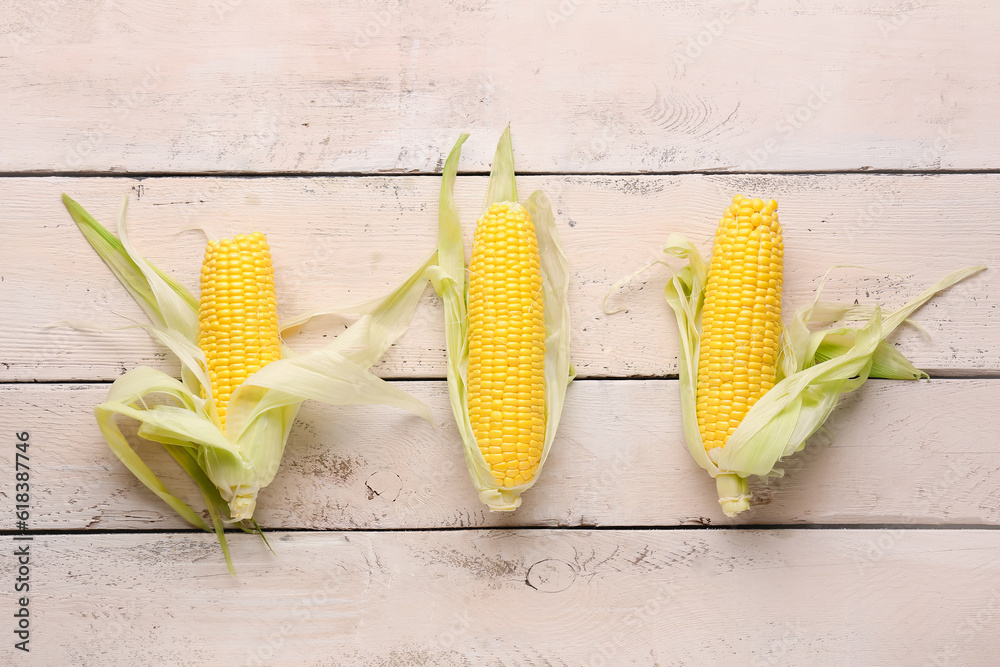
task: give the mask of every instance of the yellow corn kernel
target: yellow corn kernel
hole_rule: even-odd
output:
[[[198,344],[205,354],[212,386],[212,395],[224,430],[228,403],[232,394],[244,380],[265,365],[280,358],[280,348],[273,271],[268,243],[261,232],[208,243],[202,269]]]
[[[697,416],[706,451],[724,447],[730,436],[756,401],[773,386],[781,325],[780,316],[780,299],[782,283],[783,243],[777,213],[777,201],[765,201],[736,195],[717,228],[704,299],[698,369]]]
[[[468,402],[470,418],[477,443],[499,485],[509,488],[529,482],[537,471],[544,440],[544,365],[545,329],[539,253],[533,223],[527,212],[519,203],[494,203],[478,221],[474,237],[469,282],[469,321]]]

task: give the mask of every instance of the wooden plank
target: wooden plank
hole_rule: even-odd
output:
[[[284,534],[272,536],[273,554],[254,536],[237,535],[231,540],[239,576],[229,576],[212,536],[192,534],[40,536],[31,543],[30,654],[17,657],[17,665],[92,664],[111,665],[160,664],[315,665],[666,665],[743,664],[747,665],[987,665],[1000,647],[995,627],[1000,608],[999,569],[993,532],[944,530],[746,531],[690,529],[677,531],[594,531],[574,530]],[[0,573],[11,582],[14,558],[3,558]]]
[[[570,264],[574,362],[580,377],[659,377],[677,373],[676,328],[661,293],[669,273],[662,267],[653,268],[608,302],[626,311],[609,317],[602,312],[602,300],[616,281],[657,258],[670,233],[681,230],[708,252],[715,224],[733,192],[770,194],[780,201],[786,241],[785,313],[809,302],[823,274],[834,264],[871,267],[834,271],[824,294],[831,299],[897,306],[954,269],[981,263],[994,268],[952,289],[921,310],[915,318],[932,336],[931,340],[909,328],[894,339],[919,366],[941,374],[984,374],[1000,372],[1000,315],[996,301],[1000,247],[1000,228],[985,224],[1000,207],[1000,177],[994,174],[962,175],[872,175],[585,177],[525,177],[520,180],[524,194],[543,187],[554,201],[560,233]],[[73,195],[104,223],[112,226],[122,194],[132,194],[130,218],[134,244],[184,284],[196,290],[204,237],[199,228],[216,237],[254,228],[268,232],[275,256],[281,317],[336,303],[349,303],[383,294],[416,267],[436,244],[438,177],[372,177],[368,178],[16,178],[0,179],[6,198],[4,243],[0,249],[0,299],[8,316],[0,320],[0,380],[109,380],[140,364],[178,373],[173,361],[141,331],[81,332],[48,326],[66,320],[119,327],[145,317],[83,239],[58,199],[63,191]],[[442,316],[436,298],[428,296],[411,329],[376,369],[385,378],[444,378]],[[457,182],[458,201],[469,235],[486,186],[483,177],[466,177]],[[341,329],[342,322],[319,323],[290,338],[291,345],[307,350]]]
[[[334,408],[306,402],[292,431],[278,477],[260,495],[256,517],[265,528],[362,529],[551,526],[670,526],[692,524],[1000,524],[1000,504],[994,491],[1000,483],[1000,414],[995,410],[997,380],[936,380],[913,383],[874,380],[846,400],[807,449],[785,461],[786,477],[754,485],[753,509],[734,522],[720,514],[714,483],[692,460],[683,442],[676,381],[580,381],[571,386],[558,437],[539,482],[526,495],[517,513],[489,513],[479,501],[468,478],[443,382],[409,382],[401,386],[432,406],[436,428],[401,412],[379,407]],[[139,484],[107,448],[92,418],[92,409],[107,393],[102,385],[0,385],[0,432],[30,432],[32,530],[174,529],[187,527],[164,503]],[[202,507],[198,492],[160,448],[131,436],[132,442],[171,488],[193,505]],[[13,456],[0,460],[0,477],[13,480]],[[0,529],[15,529],[13,511],[0,515]],[[126,432],[134,434],[135,427],[125,420]]]
[[[141,0],[102,5],[53,2],[36,7],[12,1],[0,4],[6,38],[0,44],[5,121],[0,129],[0,172],[28,171],[161,172],[323,172],[436,171],[461,130],[475,133],[462,169],[485,170],[502,127],[512,122],[521,171],[580,173],[705,170],[996,169],[1000,134],[991,112],[1000,98],[996,69],[1000,16],[989,3],[891,0],[754,3],[747,0],[650,3],[633,0],[449,4],[351,0],[332,8],[315,0],[296,0],[281,7],[235,0],[173,2],[154,7]]]

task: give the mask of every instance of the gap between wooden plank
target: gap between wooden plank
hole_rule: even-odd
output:
[[[950,531],[989,531],[1000,530],[1000,525],[966,524],[901,524],[816,523],[818,524],[803,524],[691,525],[637,526],[625,525],[523,526],[500,527],[489,529],[499,531],[621,531],[639,532],[652,531],[801,531],[805,530],[918,531],[939,530]],[[75,535],[200,535],[206,532],[195,528],[183,529],[84,529],[16,531],[0,529],[0,537],[27,537]],[[482,531],[482,527],[432,527],[413,528],[358,528],[354,529],[332,528],[277,528],[264,530],[265,536],[276,534],[346,533],[351,534],[415,533],[436,533]],[[244,531],[237,529],[226,529],[227,540],[231,535],[245,535]]]
[[[133,178],[138,180],[157,178],[222,178],[243,179],[266,178],[378,178],[409,177],[440,177],[442,172],[406,171],[341,172],[304,171],[299,172],[265,171],[206,171],[202,172],[144,171],[94,171],[72,172],[44,170],[25,170],[10,172],[0,172],[0,178],[31,178],[50,177],[73,178]],[[703,170],[558,172],[518,170],[517,175],[528,177],[571,177],[610,176],[614,177],[645,176],[724,175],[739,176],[882,175],[909,176],[960,175],[987,175],[1000,173],[1000,168],[962,169],[858,169],[735,171],[711,169]],[[489,176],[490,171],[468,171],[458,170],[458,176]]]

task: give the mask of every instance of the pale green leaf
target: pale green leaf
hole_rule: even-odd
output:
[[[251,421],[264,412],[294,402],[310,399],[335,405],[362,404],[378,404],[391,406],[406,410],[430,422],[434,420],[427,406],[416,398],[379,378],[363,367],[330,350],[321,349],[290,359],[281,360],[269,364],[247,379],[234,395],[230,405],[234,420],[234,433],[239,433],[238,424]],[[246,401],[236,394],[245,388],[249,389],[255,386],[271,388],[279,393],[269,392],[259,398]],[[243,419],[244,407],[250,408]]]
[[[165,444],[163,446],[196,483],[200,490],[204,501],[209,512],[216,535],[222,549],[230,574],[235,576],[235,571],[225,534],[222,512],[227,511],[227,505],[214,484],[203,471],[189,448]]]
[[[439,222],[438,265],[431,268],[429,273],[433,286],[441,298],[445,316],[445,332],[447,355],[446,372],[451,406],[463,443],[463,451],[469,471],[477,491],[487,487],[496,481],[482,457],[474,455],[475,438],[467,410],[467,395],[468,333],[466,267],[461,226],[453,195],[454,185],[462,146],[469,136],[463,133],[455,144],[444,166],[439,202]]]
[[[178,358],[184,372],[185,383],[195,394],[200,394],[204,386],[207,395],[210,390],[210,379],[206,371],[207,363],[204,353],[199,346],[175,329],[162,329],[146,325],[139,325],[153,338],[169,349]],[[208,401],[211,412],[215,413],[214,401]]]
[[[198,303],[185,289],[184,296],[164,279],[159,271],[140,255],[131,244],[125,223],[128,200],[125,196],[117,220],[117,230],[122,246],[144,277],[156,303],[158,311],[166,328],[176,331],[189,340],[196,343],[198,330]]]
[[[545,309],[544,318],[546,333],[545,377],[545,404],[546,436],[541,459],[535,479],[539,476],[543,465],[551,450],[561,417],[566,391],[575,374],[570,363],[570,344],[571,322],[568,301],[569,273],[568,263],[558,239],[558,232],[549,200],[543,191],[536,191],[525,201],[525,206],[534,223],[540,256]]]
[[[877,346],[872,359],[872,365],[869,377],[884,379],[917,379],[928,376],[918,369],[900,352],[891,344],[883,340]],[[854,331],[844,329],[844,333],[828,333],[816,349],[814,357],[817,364],[834,358],[844,354],[854,346]]]
[[[682,419],[687,447],[697,463],[715,477],[718,471],[705,450],[697,423],[696,408],[696,393],[698,369],[698,357],[700,342],[700,324],[708,269],[698,250],[685,238],[678,234],[671,234],[664,251],[667,255],[688,261],[687,265],[672,274],[665,288],[665,295],[668,304],[674,312],[680,336],[679,369]]]
[[[428,280],[427,269],[437,261],[437,253],[433,252],[400,285],[387,294],[358,304],[328,307],[293,319],[282,326],[281,331],[286,332],[304,325],[313,318],[333,315],[337,316],[360,315],[359,319],[333,340],[328,347],[366,368],[373,365],[408,328]]]
[[[203,529],[208,529],[203,520],[186,504],[169,491],[159,479],[131,447],[119,428],[115,420],[115,414],[119,413],[118,408],[127,405],[121,399],[125,399],[129,403],[141,401],[145,396],[155,393],[167,394],[176,398],[184,404],[188,390],[179,381],[153,369],[142,367],[127,372],[114,384],[119,385],[119,395],[114,397],[109,396],[112,400],[95,408],[95,414],[100,428],[112,451],[119,459],[141,482],[169,505],[191,524]]]
[[[265,410],[262,410],[240,430],[236,442],[241,453],[252,465],[257,475],[260,488],[268,486],[273,480],[279,468],[290,432],[301,404],[300,399]],[[284,396],[285,392],[256,387],[262,394]]]
[[[518,202],[513,153],[509,123],[498,143],[491,169],[483,211],[487,210],[492,204],[503,202]]]
[[[174,326],[186,334],[196,333],[198,301],[186,288],[141,257],[131,246],[124,231],[124,218],[127,200],[123,204],[118,220],[118,226],[122,241],[115,237],[79,204],[67,195],[63,194],[63,202],[86,239],[139,304],[156,327],[161,328],[179,323],[184,326]]]
[[[460,220],[453,193],[462,146],[470,135],[462,133],[449,154],[444,165],[439,200],[438,258],[437,267],[455,283],[456,289],[460,294],[466,294],[466,265]]]

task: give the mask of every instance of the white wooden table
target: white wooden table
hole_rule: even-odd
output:
[[[585,0],[409,2],[53,0],[0,2],[0,231],[0,497],[0,665],[995,665],[1000,651],[1000,381],[1000,171],[1000,9],[992,2],[723,0],[701,3]],[[510,121],[522,193],[543,187],[551,196],[570,267],[576,383],[570,388],[561,429],[542,478],[512,516],[485,512],[469,482],[446,398],[441,306],[429,291],[410,330],[376,369],[432,405],[437,426],[384,408],[303,406],[275,483],[261,494],[257,516],[270,535],[273,555],[256,536],[229,535],[239,576],[229,576],[214,536],[192,530],[132,477],[104,445],[91,413],[117,375],[140,364],[178,373],[171,358],[138,329],[94,334],[47,326],[62,319],[115,325],[142,314],[84,240],[58,200],[66,191],[108,225],[126,193],[135,243],[152,261],[195,290],[203,237],[259,228],[271,239],[282,314],[378,295],[405,276],[435,244],[440,166],[460,131],[470,131],[455,195],[471,231],[496,139]],[[786,234],[786,312],[806,302],[828,267],[844,263],[828,285],[829,297],[896,306],[954,268],[985,263],[989,270],[947,291],[916,314],[930,338],[910,327],[892,340],[933,377],[917,384],[874,380],[838,407],[825,434],[788,462],[784,479],[754,486],[754,509],[735,521],[720,515],[712,480],[693,463],[683,444],[679,416],[676,331],[662,294],[667,272],[655,268],[610,300],[624,312],[605,316],[600,302],[613,282],[654,258],[672,230],[706,243],[728,199],[737,192],[778,198]],[[31,445],[30,541],[15,541],[15,434],[28,431]],[[19,596],[30,597],[30,653],[15,649]],[[16,593],[17,548],[30,543],[30,593]],[[153,445],[137,443],[177,485],[183,477]],[[315,348],[330,328],[313,327],[289,342]]]

